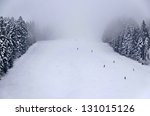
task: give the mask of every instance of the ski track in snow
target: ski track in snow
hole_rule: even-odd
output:
[[[9,70],[8,74],[0,81],[0,98],[63,98],[61,99],[68,98],[68,99],[75,98],[112,98],[150,98],[150,66],[143,66],[135,61],[129,59],[114,52],[108,45],[98,41],[83,39],[75,39],[64,39],[44,41],[40,41],[35,44],[20,58],[16,61],[13,68]]]

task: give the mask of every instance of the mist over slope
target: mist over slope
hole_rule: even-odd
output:
[[[54,34],[60,37],[96,37],[100,36],[103,31],[103,30],[108,23],[113,19],[119,17],[129,17],[133,18],[137,20],[141,20],[148,15],[148,7],[146,4],[146,0],[92,0],[6,0],[4,5],[1,9],[1,15],[8,16],[13,16],[17,17],[21,15],[22,16],[26,19],[35,21],[41,28],[51,28],[48,30],[53,30]]]

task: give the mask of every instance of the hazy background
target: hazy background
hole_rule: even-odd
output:
[[[133,18],[139,21],[145,18],[149,18],[149,10],[150,12],[149,5],[150,4],[149,0],[0,0],[0,15],[5,16],[9,16],[9,17],[13,16],[17,18],[22,15],[24,19],[28,20],[32,20],[36,22],[41,29],[50,33],[52,32],[53,34],[58,35],[55,37],[99,37],[108,23],[112,20],[119,17],[124,17]]]

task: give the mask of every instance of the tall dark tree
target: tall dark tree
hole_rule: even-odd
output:
[[[121,54],[129,57],[131,53],[131,49],[133,48],[133,33],[134,27],[130,26],[127,26],[125,29],[123,36],[123,40],[121,45],[122,51],[121,49]]]
[[[142,43],[141,52],[142,53],[141,56],[142,60],[146,61],[147,59],[147,54],[150,47],[150,38],[148,29],[146,24],[144,20],[141,27],[141,39]]]
[[[25,22],[22,18],[21,15],[17,21],[17,35],[18,33],[17,37],[18,35],[18,40],[20,40],[20,50],[21,54],[24,54],[28,48],[29,47],[27,42],[28,38],[28,33],[27,26]]]
[[[139,60],[141,57],[141,51],[139,46],[138,43],[140,35],[140,31],[141,32],[139,27],[135,27],[137,28],[134,28],[133,33],[133,39],[132,37],[133,41],[132,45],[133,44],[132,46],[131,53],[131,58],[135,60],[139,61]]]
[[[8,69],[8,65],[7,52],[7,45],[8,43],[6,35],[5,28],[4,18],[2,17],[0,17],[0,50],[2,62],[1,67],[1,73],[6,73]]]

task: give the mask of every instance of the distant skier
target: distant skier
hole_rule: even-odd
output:
[[[106,66],[107,65],[102,66],[105,68]]]
[[[127,79],[125,75],[124,79],[126,80]]]

